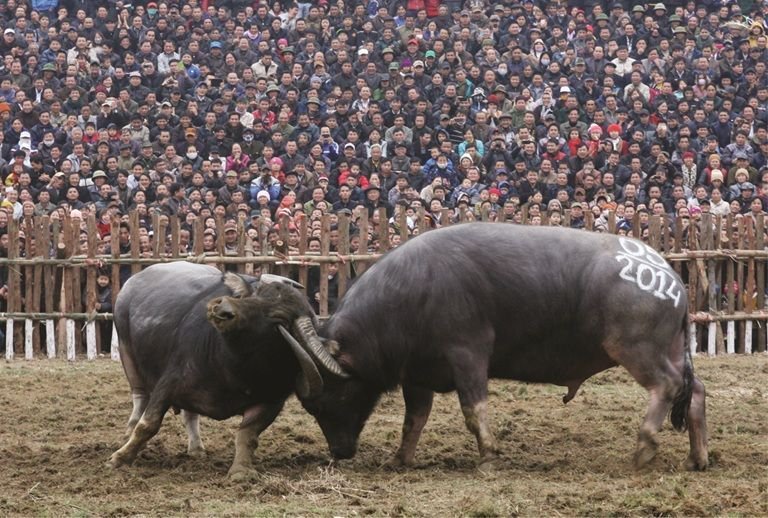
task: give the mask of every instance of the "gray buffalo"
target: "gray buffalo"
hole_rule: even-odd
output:
[[[234,461],[230,469],[231,476],[249,470],[260,433],[270,425],[280,412],[286,399],[295,391],[305,397],[314,398],[322,391],[323,379],[320,369],[327,375],[342,374],[336,363],[323,347],[315,331],[314,314],[301,292],[289,285],[292,281],[274,276],[262,276],[262,281],[230,273],[223,274],[214,267],[185,263],[153,265],[131,278],[119,293],[115,308],[115,325],[118,333],[121,360],[132,391],[133,410],[128,422],[127,442],[111,456],[108,466],[115,467],[132,462],[142,447],[159,429],[165,413],[171,408],[181,410],[188,436],[188,452],[193,455],[205,452],[199,433],[198,414],[221,420],[237,415],[243,416],[236,439]]]
[[[351,288],[321,334],[329,339],[325,345],[350,378],[329,378],[321,396],[303,398],[302,405],[316,417],[336,459],[354,456],[359,434],[382,393],[402,385],[406,408],[402,440],[394,462],[406,465],[413,463],[417,442],[430,413],[434,392],[457,391],[467,428],[475,435],[482,462],[494,460],[498,450],[486,416],[488,377],[567,386],[564,403],[573,398],[582,383],[595,374],[621,364],[651,394],[647,413],[640,427],[634,459],[637,468],[646,465],[656,454],[658,433],[668,413],[676,430],[688,429],[691,450],[686,462],[687,469],[704,469],[708,463],[704,385],[695,377],[687,346],[688,306],[684,284],[657,252],[632,238],[559,229],[475,222],[429,232],[392,251],[362,275]]]

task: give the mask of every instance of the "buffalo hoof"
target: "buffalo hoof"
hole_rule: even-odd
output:
[[[241,482],[246,481],[250,479],[256,475],[256,470],[252,468],[239,465],[233,465],[229,470],[227,475],[229,479],[234,482]]]
[[[644,468],[655,456],[657,452],[657,446],[648,444],[640,448],[635,452],[634,459],[634,467],[638,470]]]
[[[414,463],[412,459],[406,459],[400,455],[396,455],[393,457],[384,464],[384,468],[391,470],[398,471],[406,469],[412,467]]]
[[[131,464],[131,460],[126,459],[122,456],[115,452],[105,464],[106,467],[110,469],[116,469],[122,466],[127,464]]]
[[[190,457],[197,458],[204,458],[207,456],[207,452],[204,447],[200,446],[201,447],[189,448],[188,447],[187,453]]]
[[[477,467],[478,471],[485,473],[491,473],[497,471],[502,468],[502,462],[500,458],[494,456],[492,457],[488,457],[481,459],[481,460]]]
[[[705,455],[703,458],[697,458],[693,455],[689,455],[684,464],[684,468],[688,471],[705,471],[708,466],[708,459]]]

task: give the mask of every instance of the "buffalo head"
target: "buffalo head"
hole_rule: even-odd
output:
[[[239,275],[227,273],[223,280],[232,292],[232,296],[217,297],[209,302],[207,308],[207,319],[230,343],[239,345],[257,343],[260,337],[268,337],[277,331],[282,335],[296,357],[301,368],[301,373],[297,379],[297,393],[302,397],[314,398],[319,396],[323,389],[323,379],[318,366],[339,378],[347,375],[324,347],[315,330],[314,314],[303,294],[294,288],[281,282],[263,282],[255,289]]]
[[[355,456],[359,436],[367,420],[377,403],[382,391],[373,389],[370,385],[366,385],[352,374],[349,378],[327,378],[322,393],[317,396],[304,397],[300,395],[299,398],[303,406],[317,421],[328,443],[331,455],[336,459],[347,459]]]

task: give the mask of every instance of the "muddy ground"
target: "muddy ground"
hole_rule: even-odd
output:
[[[493,424],[504,452],[501,466],[491,472],[477,471],[475,442],[464,427],[455,394],[438,397],[417,453],[415,469],[394,472],[383,466],[398,444],[402,409],[399,393],[386,397],[363,432],[358,457],[330,468],[326,445],[316,424],[293,399],[273,426],[264,433],[257,456],[260,465],[249,481],[230,482],[225,476],[234,451],[235,420],[201,423],[209,456],[201,460],[185,455],[185,436],[180,417],[169,414],[159,434],[131,467],[110,471],[103,464],[118,445],[130,410],[129,392],[119,364],[105,359],[93,362],[17,361],[0,365],[0,515],[21,516],[217,515],[222,516],[320,515],[324,516],[387,515],[429,516],[686,515],[768,515],[768,355],[716,359],[696,358],[696,367],[709,392],[708,407],[711,469],[705,473],[689,473],[679,470],[688,450],[687,435],[675,433],[666,423],[658,456],[645,471],[635,472],[630,465],[635,435],[647,402],[646,393],[621,370],[614,369],[588,381],[574,401],[563,406],[559,387],[493,382],[490,406]]]

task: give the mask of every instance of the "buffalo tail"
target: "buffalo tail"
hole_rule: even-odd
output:
[[[687,430],[687,416],[692,397],[694,376],[692,360],[689,345],[689,327],[687,324],[688,315],[686,310],[683,321],[685,358],[683,372],[683,383],[673,402],[670,419],[674,429],[681,432]]]

